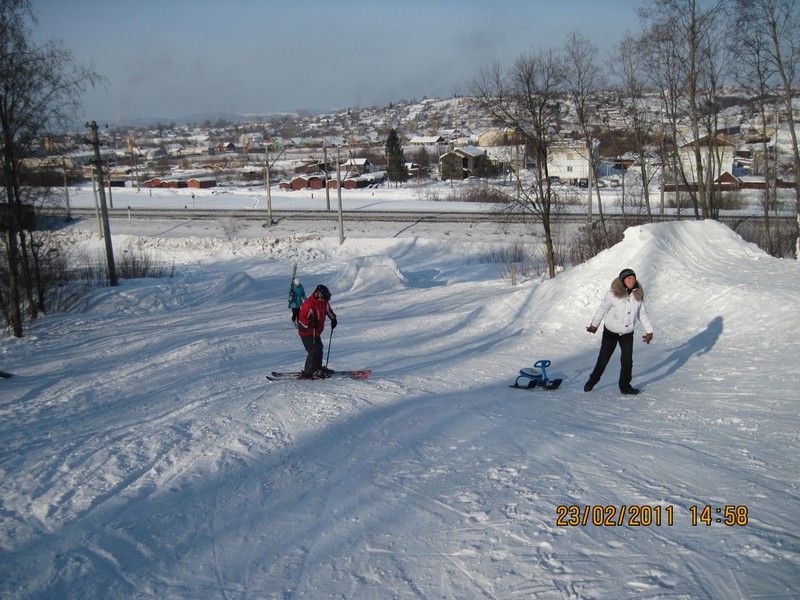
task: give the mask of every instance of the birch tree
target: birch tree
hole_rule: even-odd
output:
[[[639,11],[646,27],[642,38],[649,40],[650,66],[655,83],[662,91],[665,111],[670,121],[675,168],[692,199],[696,217],[717,218],[719,209],[718,200],[715,196],[714,178],[718,167],[719,152],[717,134],[719,112],[718,91],[722,81],[725,62],[722,52],[726,9],[731,0],[717,0],[710,4],[696,0],[655,0]],[[685,163],[678,159],[681,147],[688,144],[693,158]],[[689,129],[688,143],[680,131],[679,123],[684,117]]]
[[[518,164],[510,166],[516,184],[514,192],[506,194],[510,212],[534,215],[543,226],[549,275],[552,279],[556,275],[555,254],[551,217],[556,203],[556,194],[552,187],[548,170],[549,150],[558,133],[561,123],[561,105],[566,89],[567,66],[561,53],[551,48],[520,55],[507,71],[497,63],[482,70],[472,85],[473,93],[482,108],[502,127],[511,132],[524,148],[523,158]],[[532,166],[532,177],[527,168],[529,161]]]
[[[623,116],[635,146],[640,168],[640,179],[644,201],[649,221],[653,221],[650,199],[650,185],[652,177],[647,159],[655,125],[651,116],[651,109],[646,100],[647,79],[644,73],[641,42],[629,34],[617,46],[616,57],[612,64],[612,68],[620,79],[621,92],[626,101]],[[661,213],[665,212],[662,204]]]
[[[597,94],[608,85],[597,60],[598,48],[579,32],[572,32],[568,37],[565,46],[565,56],[568,69],[567,76],[568,96],[575,110],[583,149],[581,153],[587,161],[597,199],[598,211],[602,232],[606,246],[610,246],[609,238],[604,215],[599,183],[599,177],[596,128],[600,120],[595,110]],[[588,189],[588,213],[591,220],[592,192],[592,185]]]
[[[748,28],[748,40],[757,44],[774,75],[783,108],[783,119],[789,133],[794,170],[796,214],[798,233],[795,243],[795,256],[800,261],[800,154],[793,102],[796,95],[795,87],[800,83],[800,19],[795,0],[737,0],[737,9]]]
[[[78,111],[80,93],[88,86],[100,81],[95,73],[78,65],[70,52],[54,40],[38,47],[31,43],[29,26],[37,22],[30,0],[0,0],[0,158],[2,174],[2,202],[3,206],[2,247],[3,261],[0,265],[3,275],[0,285],[0,302],[4,318],[16,337],[22,337],[25,308],[30,318],[36,318],[42,307],[35,299],[37,245],[33,238],[35,234],[30,218],[38,198],[31,176],[22,159],[37,147],[49,128],[65,128],[68,119]]]

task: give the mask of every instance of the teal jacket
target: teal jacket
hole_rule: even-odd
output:
[[[306,299],[306,295],[302,284],[298,285],[293,284],[292,282],[289,295],[289,308],[300,308],[302,304]]]

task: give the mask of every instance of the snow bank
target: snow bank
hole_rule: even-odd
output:
[[[753,341],[759,345],[777,337],[787,342],[794,335],[781,324],[800,290],[796,262],[774,259],[721,223],[714,221],[683,221],[632,227],[626,230],[623,241],[583,264],[568,270],[553,280],[541,283],[531,301],[549,307],[542,319],[554,321],[571,321],[576,314],[583,315],[578,324],[587,324],[614,277],[624,268],[633,268],[645,291],[645,300],[658,335],[670,339],[681,336],[686,331],[703,331],[713,322],[721,335],[751,336],[753,326],[757,320],[759,330],[770,333]],[[679,323],[666,318],[677,309]],[[776,276],[782,280],[780,286],[775,286]]]
[[[241,272],[226,273],[211,291],[210,296],[215,302],[224,303],[239,301],[257,301],[262,299],[264,295],[262,287],[251,277],[247,273]]]

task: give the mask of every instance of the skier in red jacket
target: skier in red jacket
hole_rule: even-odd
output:
[[[331,329],[335,329],[337,325],[337,318],[335,313],[329,305],[331,294],[327,287],[323,285],[318,285],[310,297],[305,300],[300,309],[297,320],[298,333],[308,354],[302,374],[306,378],[326,378],[330,376],[331,371],[322,366],[323,346],[321,335],[324,329],[326,315],[330,319]]]

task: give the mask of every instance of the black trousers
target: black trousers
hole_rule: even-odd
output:
[[[313,335],[311,336],[300,336],[304,346],[308,354],[305,363],[304,371],[309,374],[312,374],[322,368],[323,344],[320,338]]]
[[[633,343],[634,341],[633,332],[622,335],[613,332],[604,327],[600,350],[595,367],[589,378],[589,383],[593,386],[598,383],[618,343],[621,350],[621,364],[619,380],[619,389],[623,391],[631,387],[633,360]]]

